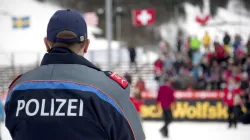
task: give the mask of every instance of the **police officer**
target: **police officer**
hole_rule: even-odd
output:
[[[130,88],[128,82],[114,72],[102,71],[96,67],[82,56],[86,53],[90,42],[87,37],[87,28],[86,23],[82,16],[77,11],[67,10],[58,10],[51,18],[48,24],[47,31],[47,36],[44,40],[48,53],[46,53],[42,61],[41,66],[18,77],[11,83],[5,107],[6,115],[6,126],[14,140],[107,140],[144,140],[145,138],[139,118],[134,107],[129,99]]]

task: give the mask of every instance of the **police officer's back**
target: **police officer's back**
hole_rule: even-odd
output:
[[[128,82],[118,75],[111,72],[104,72],[97,68],[82,56],[87,52],[90,41],[87,38],[87,29],[85,21],[78,12],[69,10],[60,10],[53,15],[49,22],[47,30],[47,37],[44,39],[48,53],[44,57],[42,61],[41,66],[18,77],[11,84],[5,107],[6,115],[6,125],[9,130],[13,140],[105,140],[143,140],[145,139],[140,122],[134,107],[129,100],[129,87]]]

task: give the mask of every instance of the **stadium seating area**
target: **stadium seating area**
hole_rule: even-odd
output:
[[[125,74],[123,73],[129,72],[132,78],[133,76],[132,85],[135,85],[137,80],[138,80],[138,77],[140,77],[145,80],[147,85],[153,85],[155,84],[153,70],[154,65],[146,65],[148,66],[140,65],[138,66],[139,68],[138,72],[131,70],[133,71],[129,71],[130,70],[130,66],[128,65],[119,65],[121,66],[117,66],[112,70],[123,76]],[[11,81],[17,76],[35,68],[35,66],[27,66],[23,67],[10,67],[0,68],[0,78],[1,76],[0,85],[0,93],[5,93],[8,91],[8,87]],[[106,69],[105,65],[104,67],[103,65],[102,69]]]

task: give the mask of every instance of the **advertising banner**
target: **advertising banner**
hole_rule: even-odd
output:
[[[224,95],[223,92],[219,91],[176,91],[175,94],[177,101],[175,105],[172,109],[172,113],[175,120],[180,121],[224,121],[227,119],[228,115],[227,111],[227,107],[223,105],[222,99]],[[149,97],[145,97],[144,103],[141,107],[141,115],[143,119],[148,120],[161,120],[162,116],[162,110],[160,110],[156,111],[155,98],[157,97],[151,96],[147,96]]]

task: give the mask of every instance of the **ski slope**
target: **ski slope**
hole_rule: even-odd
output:
[[[48,22],[50,18],[54,13],[56,11],[63,8],[52,4],[47,2],[43,3],[38,2],[34,0],[1,0],[0,9],[0,31],[1,29],[0,36],[3,37],[0,42],[0,65],[4,65],[9,66],[11,63],[11,54],[14,53],[14,65],[18,66],[23,65],[28,65],[36,63],[40,61],[46,51],[44,44],[43,39],[46,35],[46,30]],[[91,41],[90,43],[89,50],[85,57],[94,63],[98,63],[103,65],[107,65],[108,55],[108,44],[106,38],[96,38],[93,34],[101,34],[102,30],[97,27],[88,26],[88,37]],[[122,61],[129,62],[128,50],[124,48],[121,48],[118,41],[111,41],[112,57],[112,63],[115,64],[119,63],[119,60],[122,59]],[[12,17],[22,17],[25,16],[30,16],[30,27],[26,29],[12,29]],[[138,58],[140,62],[149,62],[141,48],[138,53],[138,56],[143,56]],[[150,62],[152,62],[157,59],[157,55],[152,52],[148,52],[151,57]]]
[[[1,0],[0,11],[0,31],[1,29],[0,36],[4,38],[0,42],[0,58],[1,56],[0,63],[2,65],[10,65],[11,59],[11,53],[15,54],[14,63],[16,65],[27,65],[35,63],[41,59],[45,52],[46,54],[46,49],[44,45],[43,39],[46,35],[47,25],[50,18],[57,10],[64,9],[56,5],[52,5],[51,3],[42,3],[32,0]],[[101,39],[97,40],[93,34],[103,32],[99,28],[90,26],[88,26],[88,36],[91,41],[91,43],[89,47],[89,51],[96,50],[102,51],[107,49],[107,42],[105,39]],[[25,16],[30,16],[30,27],[26,29],[12,29],[12,17],[22,17]],[[112,49],[118,49],[118,42],[114,41],[112,43]]]
[[[0,19],[1,17],[0,26],[1,31],[0,35],[5,38],[0,42],[0,47],[7,52],[12,52],[23,53],[25,52],[30,53],[39,52],[44,53],[45,51],[43,39],[46,35],[47,25],[51,16],[58,10],[65,9],[61,7],[47,2],[43,3],[33,0],[1,0],[0,11]],[[102,30],[97,27],[89,26],[88,24],[88,38],[92,41],[90,45],[90,50],[100,50],[107,49],[107,44],[104,39],[100,39],[97,41],[93,34],[101,34]],[[25,16],[30,16],[30,27],[26,29],[12,29],[12,17],[22,17]],[[114,49],[116,49],[119,43],[114,41],[112,43]]]
[[[184,31],[186,36],[196,36],[200,39],[202,39],[206,31],[208,32],[211,37],[212,41],[217,40],[222,43],[222,40],[226,31],[231,35],[233,41],[236,34],[241,35],[243,39],[243,43],[246,43],[250,35],[250,16],[246,16],[250,14],[238,0],[230,0],[226,8],[218,8],[217,14],[211,18],[208,22],[206,26],[202,26],[195,21],[196,16],[201,16],[199,17],[205,16],[210,13],[209,4],[210,6],[210,0],[203,0],[204,4],[204,11],[202,12],[198,6],[193,5],[189,3],[185,3],[183,4],[186,14],[186,18],[179,17],[176,21],[171,21],[160,26],[161,31],[161,35],[163,39],[168,41],[175,50],[175,47],[177,32],[179,27]],[[200,51],[205,51],[202,47]]]
[[[213,40],[217,39],[220,41],[222,41],[225,32],[228,32],[232,37],[232,38],[237,34],[238,34],[242,35],[243,39],[244,43],[245,42],[247,41],[250,34],[250,18],[243,15],[240,15],[229,9],[221,8],[218,9],[218,12],[216,16],[215,16],[210,20],[209,21],[206,26],[202,26],[197,23],[196,23],[195,19],[196,15],[200,15],[196,13],[200,13],[200,9],[190,4],[186,3],[185,6],[185,10],[187,13],[187,19],[185,23],[182,26],[187,33],[192,36],[196,35],[200,38],[202,39],[202,36],[203,38],[205,32],[208,31]],[[231,3],[233,2],[232,0]]]
[[[175,122],[171,124],[169,128],[170,134],[170,138],[164,138],[160,135],[159,130],[162,127],[163,123],[161,122],[155,122],[151,121],[149,122],[144,122],[143,125],[147,140],[249,140],[250,138],[250,126],[239,124],[237,129],[228,129],[226,123],[207,123],[187,122]],[[11,140],[11,138],[9,134],[7,129],[2,125],[1,129],[3,136],[3,140]]]

